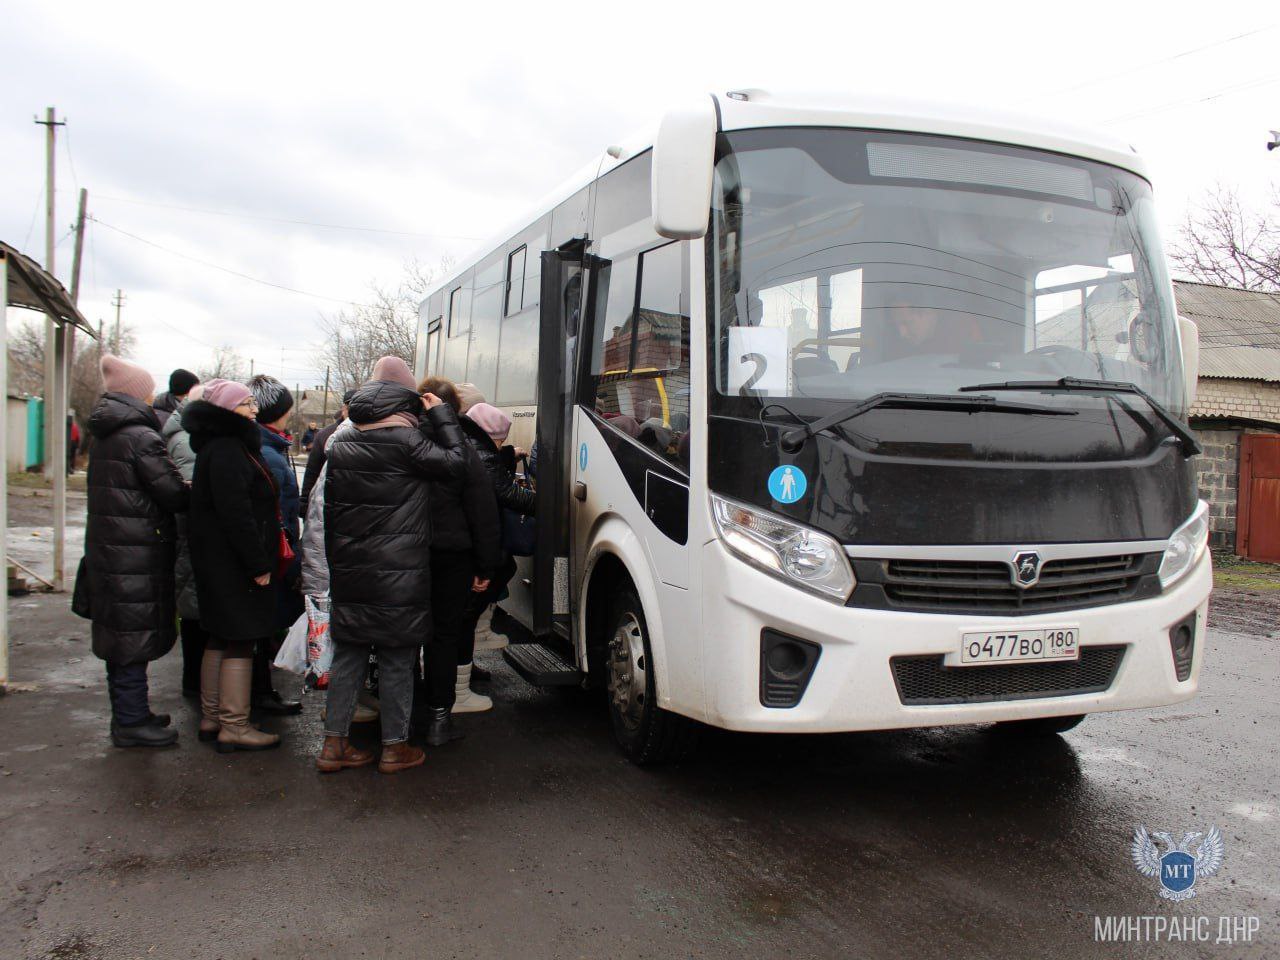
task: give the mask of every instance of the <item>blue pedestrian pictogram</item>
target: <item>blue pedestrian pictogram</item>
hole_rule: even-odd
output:
[[[807,490],[807,479],[801,468],[791,465],[784,465],[776,468],[772,471],[768,479],[768,490],[773,499],[783,504],[791,504],[802,498]]]
[[[588,463],[588,447],[585,441],[580,444],[579,455],[579,467],[581,471],[585,471]]]

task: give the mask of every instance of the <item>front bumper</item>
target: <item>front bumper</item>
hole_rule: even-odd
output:
[[[729,554],[717,539],[703,546],[703,706],[671,704],[678,711],[727,729],[766,732],[837,732],[993,722],[1161,706],[1187,699],[1196,693],[1203,654],[1208,597],[1213,583],[1208,552],[1188,575],[1156,598],[1082,610],[1021,617],[913,613],[845,607],[810,594],[759,571]],[[1079,627],[1082,647],[1123,645],[1127,648],[1110,688],[1098,693],[975,703],[908,706],[901,702],[890,665],[893,656],[955,653],[962,633],[995,629],[1026,630],[1066,625]],[[767,708],[760,703],[760,635],[765,627],[822,645],[820,657],[803,697],[794,708]],[[1168,630],[1193,611],[1198,611],[1193,665],[1187,681],[1177,681]]]

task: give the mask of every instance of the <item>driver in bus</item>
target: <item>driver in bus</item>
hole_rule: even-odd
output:
[[[890,304],[889,319],[902,347],[902,356],[936,354],[954,355],[971,351],[983,338],[974,317],[951,311],[916,305],[906,300],[896,300]]]

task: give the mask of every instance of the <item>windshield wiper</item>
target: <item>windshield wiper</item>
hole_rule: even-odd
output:
[[[1036,381],[1009,381],[1001,383],[987,383],[960,387],[961,392],[979,391],[1020,390],[1050,392],[1071,392],[1105,394],[1112,393],[1126,393],[1136,395],[1144,401],[1180,443],[1187,457],[1201,453],[1201,447],[1188,425],[1175,416],[1149,394],[1132,383],[1118,381],[1083,379],[1072,377],[1063,377],[1056,380]]]
[[[1001,401],[992,396],[967,396],[885,392],[843,408],[831,414],[783,434],[779,439],[779,445],[786,453],[796,453],[802,448],[807,439],[840,423],[857,417],[874,409],[914,409],[955,410],[969,412],[998,412],[1033,415],[1065,416],[1076,415],[1077,411],[1016,402]]]

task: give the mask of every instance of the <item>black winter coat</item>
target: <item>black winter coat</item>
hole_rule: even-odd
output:
[[[76,592],[78,613],[86,604],[92,622],[92,650],[100,659],[120,665],[143,663],[162,657],[174,644],[176,633],[174,562],[176,534],[173,514],[187,509],[188,489],[166,451],[155,412],[142,401],[116,392],[102,395],[90,416],[89,428],[96,440],[88,472],[88,512],[84,559]]]
[[[499,506],[527,516],[535,514],[536,492],[518,485],[513,467],[502,459],[497,445],[481,426],[464,415],[460,420],[467,441],[479,456],[490,476]]]
[[[461,481],[445,480],[434,482],[431,493],[432,550],[471,553],[476,576],[488,580],[503,563],[500,518],[490,476],[479,456],[469,444],[463,444],[467,465],[467,477]],[[435,440],[435,433],[430,420],[424,417],[420,425],[428,439]]]
[[[340,433],[329,448],[324,490],[326,551],[330,573],[331,635],[335,642],[394,647],[420,645],[430,637],[431,480],[466,478],[465,442],[452,409],[442,403],[426,413],[436,436],[434,444],[415,426],[394,426]],[[422,409],[420,396],[406,387],[388,382],[372,382],[359,390],[348,405],[351,420],[357,425],[376,423],[399,412],[416,417]]]
[[[256,422],[202,400],[189,402],[181,414],[196,456],[188,521],[188,539],[202,625],[207,632],[222,639],[242,641],[266,638],[276,633],[276,576],[280,531],[277,492],[261,453],[261,435]],[[255,584],[254,577],[270,572],[273,581],[264,587]]]

